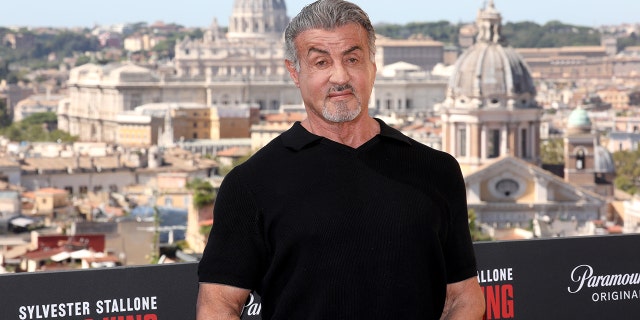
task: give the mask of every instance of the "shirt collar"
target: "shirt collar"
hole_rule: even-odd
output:
[[[296,121],[292,127],[281,135],[281,138],[285,147],[298,151],[311,144],[324,138],[311,133],[304,128],[299,121]],[[407,144],[411,144],[411,140],[399,131],[389,126],[383,121],[377,118],[373,118],[380,124],[380,131],[379,136],[396,140]]]

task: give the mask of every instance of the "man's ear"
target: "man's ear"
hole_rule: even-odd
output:
[[[285,64],[291,78],[294,82],[297,87],[299,87],[299,83],[298,72],[296,69],[295,63],[289,60],[285,60]]]

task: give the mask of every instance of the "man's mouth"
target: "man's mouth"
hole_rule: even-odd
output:
[[[340,97],[349,96],[353,94],[351,90],[347,90],[343,91],[335,92],[330,92],[328,96],[329,98],[333,98]]]

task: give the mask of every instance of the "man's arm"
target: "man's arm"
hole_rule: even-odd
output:
[[[199,290],[196,308],[196,320],[223,320],[240,319],[241,313],[245,303],[250,293],[250,290],[224,285],[212,283],[199,283]]]
[[[484,296],[479,285],[476,277],[475,276],[465,280],[447,285],[445,306],[440,320],[449,320],[462,319],[466,320],[471,319],[482,319],[485,311],[485,301]]]

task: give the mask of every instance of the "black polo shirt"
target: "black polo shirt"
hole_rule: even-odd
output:
[[[255,290],[262,296],[262,319],[438,319],[443,309],[447,284],[464,280],[476,275],[475,259],[469,234],[465,186],[457,161],[447,153],[432,149],[409,138],[379,120],[382,132],[356,149],[313,134],[297,123],[227,175],[218,194],[214,210],[214,225],[199,268],[200,281],[219,283]]]

